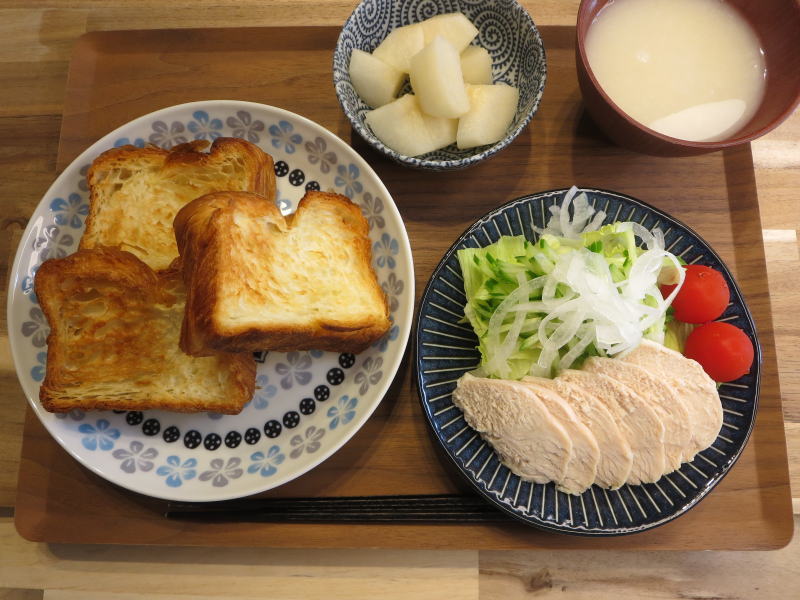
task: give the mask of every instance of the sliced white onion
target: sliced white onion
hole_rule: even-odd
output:
[[[508,358],[515,347],[519,336],[519,328],[525,319],[525,313],[520,312],[515,316],[514,323],[501,344],[500,337],[502,327],[506,317],[514,306],[522,301],[529,302],[530,295],[545,284],[546,277],[539,277],[529,281],[524,281],[499,304],[489,321],[487,333],[487,353],[490,357],[486,367],[488,371],[496,373],[503,377],[507,377],[510,372],[510,366],[508,362]],[[506,351],[506,346],[510,346],[511,351]],[[521,323],[517,328],[517,317]]]
[[[582,247],[560,255],[554,263],[540,252],[535,253],[537,261],[547,271],[545,275],[526,281],[522,272],[515,273],[520,286],[501,302],[490,319],[485,340],[488,358],[484,371],[506,378],[511,372],[510,359],[518,348],[521,334],[530,335],[523,342],[527,348],[537,344],[541,349],[538,359],[530,368],[530,375],[550,376],[554,363],[560,369],[569,369],[591,344],[607,356],[623,355],[638,346],[645,332],[661,319],[683,283],[684,271],[676,257],[664,249],[664,234],[658,229],[651,232],[636,222],[617,223],[618,231],[630,231],[641,240],[646,250],[637,257],[631,257],[634,262],[626,279],[615,283],[604,256]],[[590,207],[586,194],[573,187],[567,193],[561,205],[550,207],[551,216],[544,228],[532,228],[540,234],[550,234],[568,239],[580,239],[582,233],[599,229],[607,215]],[[672,293],[665,299],[660,294],[657,277],[664,267],[665,258],[676,267],[679,281]],[[530,300],[531,295],[541,289],[540,300]],[[568,290],[562,297],[556,296],[560,289]],[[559,360],[559,353],[572,344]],[[649,297],[654,306],[643,303]]]
[[[583,331],[578,333],[578,340],[574,346],[563,356],[559,363],[559,369],[562,370],[567,369],[572,366],[575,361],[585,350],[592,342],[595,338],[595,333],[591,323],[586,323],[582,328]]]
[[[506,335],[505,339],[497,350],[500,360],[506,363],[516,347],[520,333],[525,321],[526,314],[522,312],[517,312],[514,317],[514,320]],[[528,288],[524,277],[521,273],[517,276],[519,288]]]
[[[551,208],[554,218],[557,213],[560,232],[565,237],[570,237],[571,230],[570,223],[569,207],[577,189],[573,186],[566,195],[560,207],[555,206]]]
[[[606,216],[605,212],[596,210],[590,206],[587,196],[576,187],[572,186],[565,195],[561,205],[556,205],[549,208],[551,215],[544,228],[533,226],[533,230],[540,235],[549,234],[570,239],[579,239],[582,233],[599,229]],[[570,215],[570,206],[572,206],[572,215]]]
[[[642,240],[648,250],[651,250],[657,247],[656,243],[656,239],[654,235],[642,225],[634,222],[630,222],[634,234]]]
[[[656,241],[656,247],[663,249],[665,245],[664,235],[660,228],[657,228],[652,231],[652,233]]]

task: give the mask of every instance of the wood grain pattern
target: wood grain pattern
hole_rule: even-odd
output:
[[[480,556],[480,598],[484,600],[514,600],[528,598],[535,594],[550,594],[573,600],[637,600],[643,598],[658,600],[670,599],[783,600],[792,594],[786,582],[793,582],[800,574],[794,548],[788,548],[770,553],[731,552],[727,553],[671,552],[632,553],[612,552],[590,554],[585,552],[561,553],[529,552],[501,552],[481,551]]]
[[[352,133],[338,106],[329,79],[330,53],[339,31],[335,28],[287,28],[271,30],[213,30],[95,33],[79,39],[69,78],[58,161],[62,168],[88,144],[131,118],[164,106],[190,100],[228,97],[235,88],[237,97],[287,108],[311,118],[350,142],[372,164],[393,195],[406,222],[414,254],[418,295],[443,253],[460,232],[486,211],[524,193],[584,183],[627,193],[656,205],[690,224],[714,246],[737,275],[758,324],[764,350],[764,375],[758,427],[741,461],[711,496],[683,518],[655,531],[624,538],[595,540],[550,535],[515,525],[438,526],[229,524],[224,526],[180,523],[159,519],[160,503],[122,492],[79,467],[48,436],[34,418],[28,417],[15,522],[22,533],[32,539],[60,542],[108,542],[329,547],[377,545],[388,547],[495,548],[762,548],[783,546],[791,538],[792,524],[778,382],[751,155],[749,146],[692,159],[662,159],[634,154],[610,145],[583,114],[575,79],[571,27],[543,28],[550,72],[542,107],[530,127],[506,152],[463,173],[409,172],[377,155]],[[465,484],[448,471],[431,439],[411,384],[408,360],[393,387],[374,416],[346,447],[316,470],[268,494],[276,496],[447,493],[465,489]],[[686,182],[677,195],[672,182]]]
[[[133,592],[109,593],[104,591],[100,592],[95,592],[64,590],[49,590],[42,596],[43,600],[186,600],[185,595],[179,594],[144,594]],[[221,596],[205,595],[196,595],[192,594],[192,600],[216,600]],[[240,600],[258,600],[259,596],[236,596]],[[3,600],[1,595],[0,600]]]
[[[0,600],[41,600],[43,597],[43,590],[27,589],[16,589],[0,588]]]
[[[378,552],[368,549],[328,551],[308,549],[261,549],[256,552],[248,548],[170,548],[158,553],[149,547],[41,544],[31,544],[20,538],[9,519],[0,519],[0,546],[4,551],[0,560],[0,581],[11,588],[39,587],[49,590],[77,590],[88,592],[85,598],[114,598],[113,594],[138,593],[142,599],[157,594],[181,594],[183,598],[210,597],[280,598],[287,600],[318,598],[337,600],[364,598],[449,600],[455,596],[469,600],[477,599],[478,583],[477,553],[468,551],[394,551]]]
[[[372,597],[379,582],[387,582],[382,591],[403,593],[406,568],[418,597],[438,597],[444,589],[463,598],[525,598],[551,595],[563,598],[728,598],[786,598],[800,588],[800,535],[785,550],[768,552],[597,553],[580,551],[544,552],[447,552],[449,569],[421,566],[411,569],[402,551],[375,551],[368,562],[360,554],[337,550],[291,554],[298,567],[288,581],[278,569],[261,574],[260,552],[223,547],[199,551],[164,547],[112,549],[87,546],[51,546],[27,542],[14,532],[11,521],[25,407],[7,345],[4,309],[0,314],[0,495],[0,587],[0,599],[33,600],[67,591],[77,597],[90,599],[137,591],[140,598],[151,598],[154,594],[209,595],[219,598],[264,597],[275,581],[287,597],[327,597],[343,585],[351,597]],[[204,27],[210,22],[219,27],[293,25],[300,14],[307,25],[341,25],[358,0],[206,0],[0,0],[0,23],[5,24],[0,49],[0,139],[0,224],[0,266],[5,273],[19,237],[19,221],[24,223],[55,176],[55,159],[68,62],[72,45],[83,31],[141,28]],[[795,313],[800,302],[800,263],[765,236],[770,291],[796,513],[800,514],[800,334]],[[778,129],[751,144],[763,228],[799,233],[800,207],[796,191],[800,182],[800,113],[796,113]],[[524,4],[538,25],[574,25],[578,0],[524,0]],[[339,572],[315,568],[312,563],[338,561]],[[21,84],[20,72],[37,73]],[[146,577],[154,568],[159,575],[150,583]],[[197,578],[200,590],[186,587]],[[253,570],[239,569],[239,565],[256,564]],[[269,553],[265,559],[268,564],[276,553]]]

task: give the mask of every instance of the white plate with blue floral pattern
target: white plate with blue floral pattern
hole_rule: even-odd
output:
[[[125,488],[157,498],[188,501],[213,501],[241,497],[274,488],[309,471],[346,443],[376,409],[396,374],[406,347],[412,319],[414,284],[411,250],[404,224],[390,194],[369,165],[346,143],[318,124],[285,110],[256,103],[233,101],[202,101],[170,107],[145,115],[111,132],[82,153],[56,180],[33,213],[19,246],[11,274],[8,303],[8,331],[18,377],[31,406],[53,437],[78,461],[102,477]],[[346,195],[360,205],[368,221],[376,275],[389,300],[392,327],[385,337],[359,355],[322,352],[258,353],[257,389],[253,398],[239,415],[228,416],[206,413],[189,415],[160,411],[73,411],[64,415],[45,412],[37,399],[46,368],[48,327],[32,288],[37,267],[47,258],[64,256],[76,250],[88,211],[87,169],[95,157],[112,146],[153,144],[166,148],[195,139],[213,140],[221,136],[242,137],[258,145],[274,157],[280,210],[290,214],[307,189],[330,189]]]

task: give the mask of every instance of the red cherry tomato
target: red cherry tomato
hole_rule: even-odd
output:
[[[696,324],[712,321],[722,315],[729,303],[730,293],[726,282],[721,273],[709,267],[700,265],[686,265],[684,282],[680,290],[673,300],[671,306],[675,309],[674,317],[679,321]],[[676,286],[674,285],[661,286],[662,295],[666,298]]]
[[[711,322],[695,328],[686,339],[684,353],[686,357],[697,361],[711,378],[718,382],[732,381],[748,373],[754,358],[754,347],[749,337],[740,329],[730,324],[723,322]]]

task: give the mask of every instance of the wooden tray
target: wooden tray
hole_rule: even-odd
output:
[[[163,503],[121,490],[82,468],[61,449],[29,411],[25,429],[15,517],[17,528],[28,539],[47,542],[304,547],[515,548],[757,549],[782,547],[790,540],[793,526],[784,435],[760,223],[750,146],[692,158],[668,159],[637,155],[610,145],[584,115],[574,70],[573,27],[542,28],[550,71],[541,108],[532,122],[512,146],[489,161],[465,171],[445,173],[410,171],[383,159],[362,142],[341,112],[331,82],[331,61],[337,28],[302,28],[89,33],[77,42],[70,68],[58,161],[62,169],[85,147],[115,127],[152,110],[187,101],[231,98],[272,104],[309,117],[350,142],[371,163],[392,194],[405,220],[413,249],[418,294],[450,243],[484,212],[522,194],[578,184],[612,189],[645,200],[685,221],[709,241],[734,271],[756,319],[764,354],[763,382],[757,427],[739,463],[709,497],[683,517],[656,530],[619,538],[590,539],[549,534],[518,524],[208,524],[162,519]],[[361,431],[339,452],[308,474],[266,495],[279,497],[468,493],[466,485],[449,470],[427,430],[407,360],[385,400]]]

